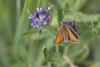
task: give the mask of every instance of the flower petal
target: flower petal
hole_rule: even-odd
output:
[[[36,28],[39,28],[40,24],[40,23],[39,19],[35,19],[33,23],[31,25]]]
[[[40,16],[43,12],[43,9],[42,8],[38,9],[40,8],[37,8],[37,12]]]
[[[66,25],[67,23],[69,26],[73,26],[72,25],[70,21],[66,21]]]
[[[42,17],[42,21],[44,25],[48,24],[49,22],[49,17],[45,15]]]
[[[33,15],[31,14],[30,13],[29,19],[32,20],[33,19]]]
[[[31,14],[30,13],[29,19],[31,20],[35,20],[36,16],[36,12],[35,11],[33,15]]]
[[[59,23],[62,24],[63,24],[64,20],[64,19]]]
[[[52,12],[55,8],[55,7],[52,3],[52,5],[48,7],[48,10],[52,10]]]

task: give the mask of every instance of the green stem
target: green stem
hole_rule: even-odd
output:
[[[59,55],[59,45],[57,45],[56,48],[56,54]],[[58,63],[56,61],[56,67],[59,67]]]
[[[16,30],[19,30],[18,29],[18,27],[20,23],[19,24],[20,19],[20,15],[21,7],[21,1],[20,0],[16,0]],[[18,44],[17,40],[18,42],[18,37],[17,33],[15,38],[16,42],[15,40],[14,51],[16,52],[13,52],[17,54],[14,55],[17,56],[17,55],[18,51],[17,53],[18,50],[17,51],[18,46],[17,42]],[[18,31],[17,31],[17,32],[18,32]]]
[[[30,13],[29,10],[36,9],[36,6],[37,0],[25,0],[24,7],[20,18],[19,19],[20,14],[20,7],[19,6],[20,2],[19,4],[20,0],[17,1],[18,5],[17,3],[18,10],[17,14],[18,12],[18,20],[19,18],[18,23],[16,24],[18,24],[16,28],[16,32],[14,46],[14,51],[16,52],[13,52],[17,54],[15,54],[17,57],[18,53],[18,48],[21,44],[22,46],[22,43],[25,43],[23,41],[25,40],[21,38],[21,35],[28,30],[30,20],[28,18]]]
[[[41,3],[40,5],[41,0],[38,0],[37,7],[37,8],[41,8],[40,7]]]
[[[20,0],[16,0],[16,22],[18,23],[20,17],[21,5],[21,1]]]

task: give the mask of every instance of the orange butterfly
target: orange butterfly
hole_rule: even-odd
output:
[[[55,46],[56,45],[61,43],[66,40],[69,40],[73,42],[78,42],[78,36],[74,29],[70,26],[64,22],[63,23],[59,29],[55,40],[54,41]]]

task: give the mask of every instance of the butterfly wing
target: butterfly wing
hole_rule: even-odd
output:
[[[63,35],[63,31],[64,29],[62,24],[61,26],[58,30],[58,32],[56,36],[56,40],[55,38],[54,43],[56,45],[62,43],[64,40]]]
[[[78,42],[78,36],[76,32],[69,26],[66,24],[64,24],[66,29],[68,33],[68,36],[69,40],[73,41],[74,42]]]

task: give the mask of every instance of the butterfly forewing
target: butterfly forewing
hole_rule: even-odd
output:
[[[63,31],[64,29],[62,24],[58,31],[56,38],[54,42],[55,45],[62,43],[64,40],[63,35]]]
[[[55,40],[54,43],[56,45],[61,43],[66,40],[70,40],[74,42],[78,42],[78,36],[76,32],[71,28],[72,27],[66,24],[64,22],[59,29]]]
[[[78,42],[78,38],[77,34],[71,27],[66,24],[65,25],[66,29],[68,33],[69,39],[70,40],[74,42]]]

